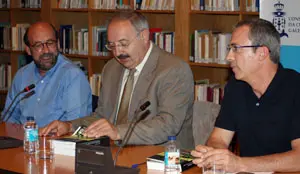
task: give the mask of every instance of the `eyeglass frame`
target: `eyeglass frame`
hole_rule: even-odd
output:
[[[127,49],[130,45],[135,40],[139,37],[140,33],[139,31],[134,38],[127,42],[129,43],[125,44],[122,44],[122,42],[120,41],[116,41],[121,44],[118,45],[119,44],[115,45],[114,44],[114,48],[110,48],[109,44],[105,44],[106,49],[110,51],[113,51],[118,47],[122,49]],[[111,43],[113,43],[112,41]]]
[[[231,49],[234,53],[238,52],[238,49],[243,48],[256,48],[265,46],[263,45],[242,45],[228,44],[226,48],[228,52],[229,53]]]
[[[45,41],[40,42],[36,42],[35,44],[29,46],[31,47],[36,51],[40,52],[45,48],[45,44],[49,50],[49,48],[55,48],[53,47],[57,45],[57,40],[53,39],[50,39]],[[41,47],[39,48],[36,46],[38,45],[41,44]]]

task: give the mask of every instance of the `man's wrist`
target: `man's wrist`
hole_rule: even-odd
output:
[[[245,158],[239,157],[239,171],[243,172],[247,172],[248,170],[248,168],[246,164],[245,163]]]

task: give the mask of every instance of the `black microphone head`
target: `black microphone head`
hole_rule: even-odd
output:
[[[35,84],[32,84],[28,86],[23,89],[23,92],[27,92],[34,88],[35,88]]]
[[[25,95],[22,99],[25,99],[30,97],[35,94],[35,91],[34,90],[30,92]]]
[[[150,110],[146,110],[141,116],[137,122],[138,122],[144,119],[150,114]]]
[[[146,101],[143,105],[140,106],[140,109],[143,111],[151,104],[150,101]]]

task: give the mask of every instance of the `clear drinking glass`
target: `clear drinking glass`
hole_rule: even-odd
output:
[[[225,174],[225,171],[222,169],[218,168],[218,167],[215,163],[215,161],[212,162],[212,163],[202,167],[203,173],[204,174]]]
[[[53,158],[53,148],[51,140],[51,137],[49,136],[43,136],[39,137],[39,150],[38,154],[40,159],[48,159],[52,160]]]

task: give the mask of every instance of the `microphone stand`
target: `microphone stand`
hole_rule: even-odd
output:
[[[116,153],[114,160],[114,166],[116,166],[117,159],[119,154],[122,149],[127,143],[127,141],[128,141],[133,130],[137,123],[144,119],[144,118],[150,114],[150,110],[147,110],[143,113],[142,113],[140,117],[135,121],[131,122],[125,134],[122,142]],[[144,109],[146,109],[145,107]]]
[[[17,99],[19,95],[23,93],[23,91],[22,91],[18,93],[14,98],[4,113],[0,118],[0,122],[1,124],[4,120],[8,112],[14,103],[16,99]]]
[[[3,122],[7,122],[11,117],[13,112],[18,104],[23,100],[28,98],[35,94],[35,91],[34,90],[30,92],[25,95],[19,100],[17,102],[14,106],[11,113],[10,114],[7,118],[6,120],[4,116],[3,118]],[[19,121],[21,120],[17,120],[19,124],[23,124]]]
[[[13,104],[20,94],[25,93],[23,92],[27,92],[36,87],[34,86],[36,85],[32,84],[26,87],[15,96],[10,104],[6,110],[3,115],[2,114],[0,118],[0,122],[1,124],[4,120],[6,116]]]

